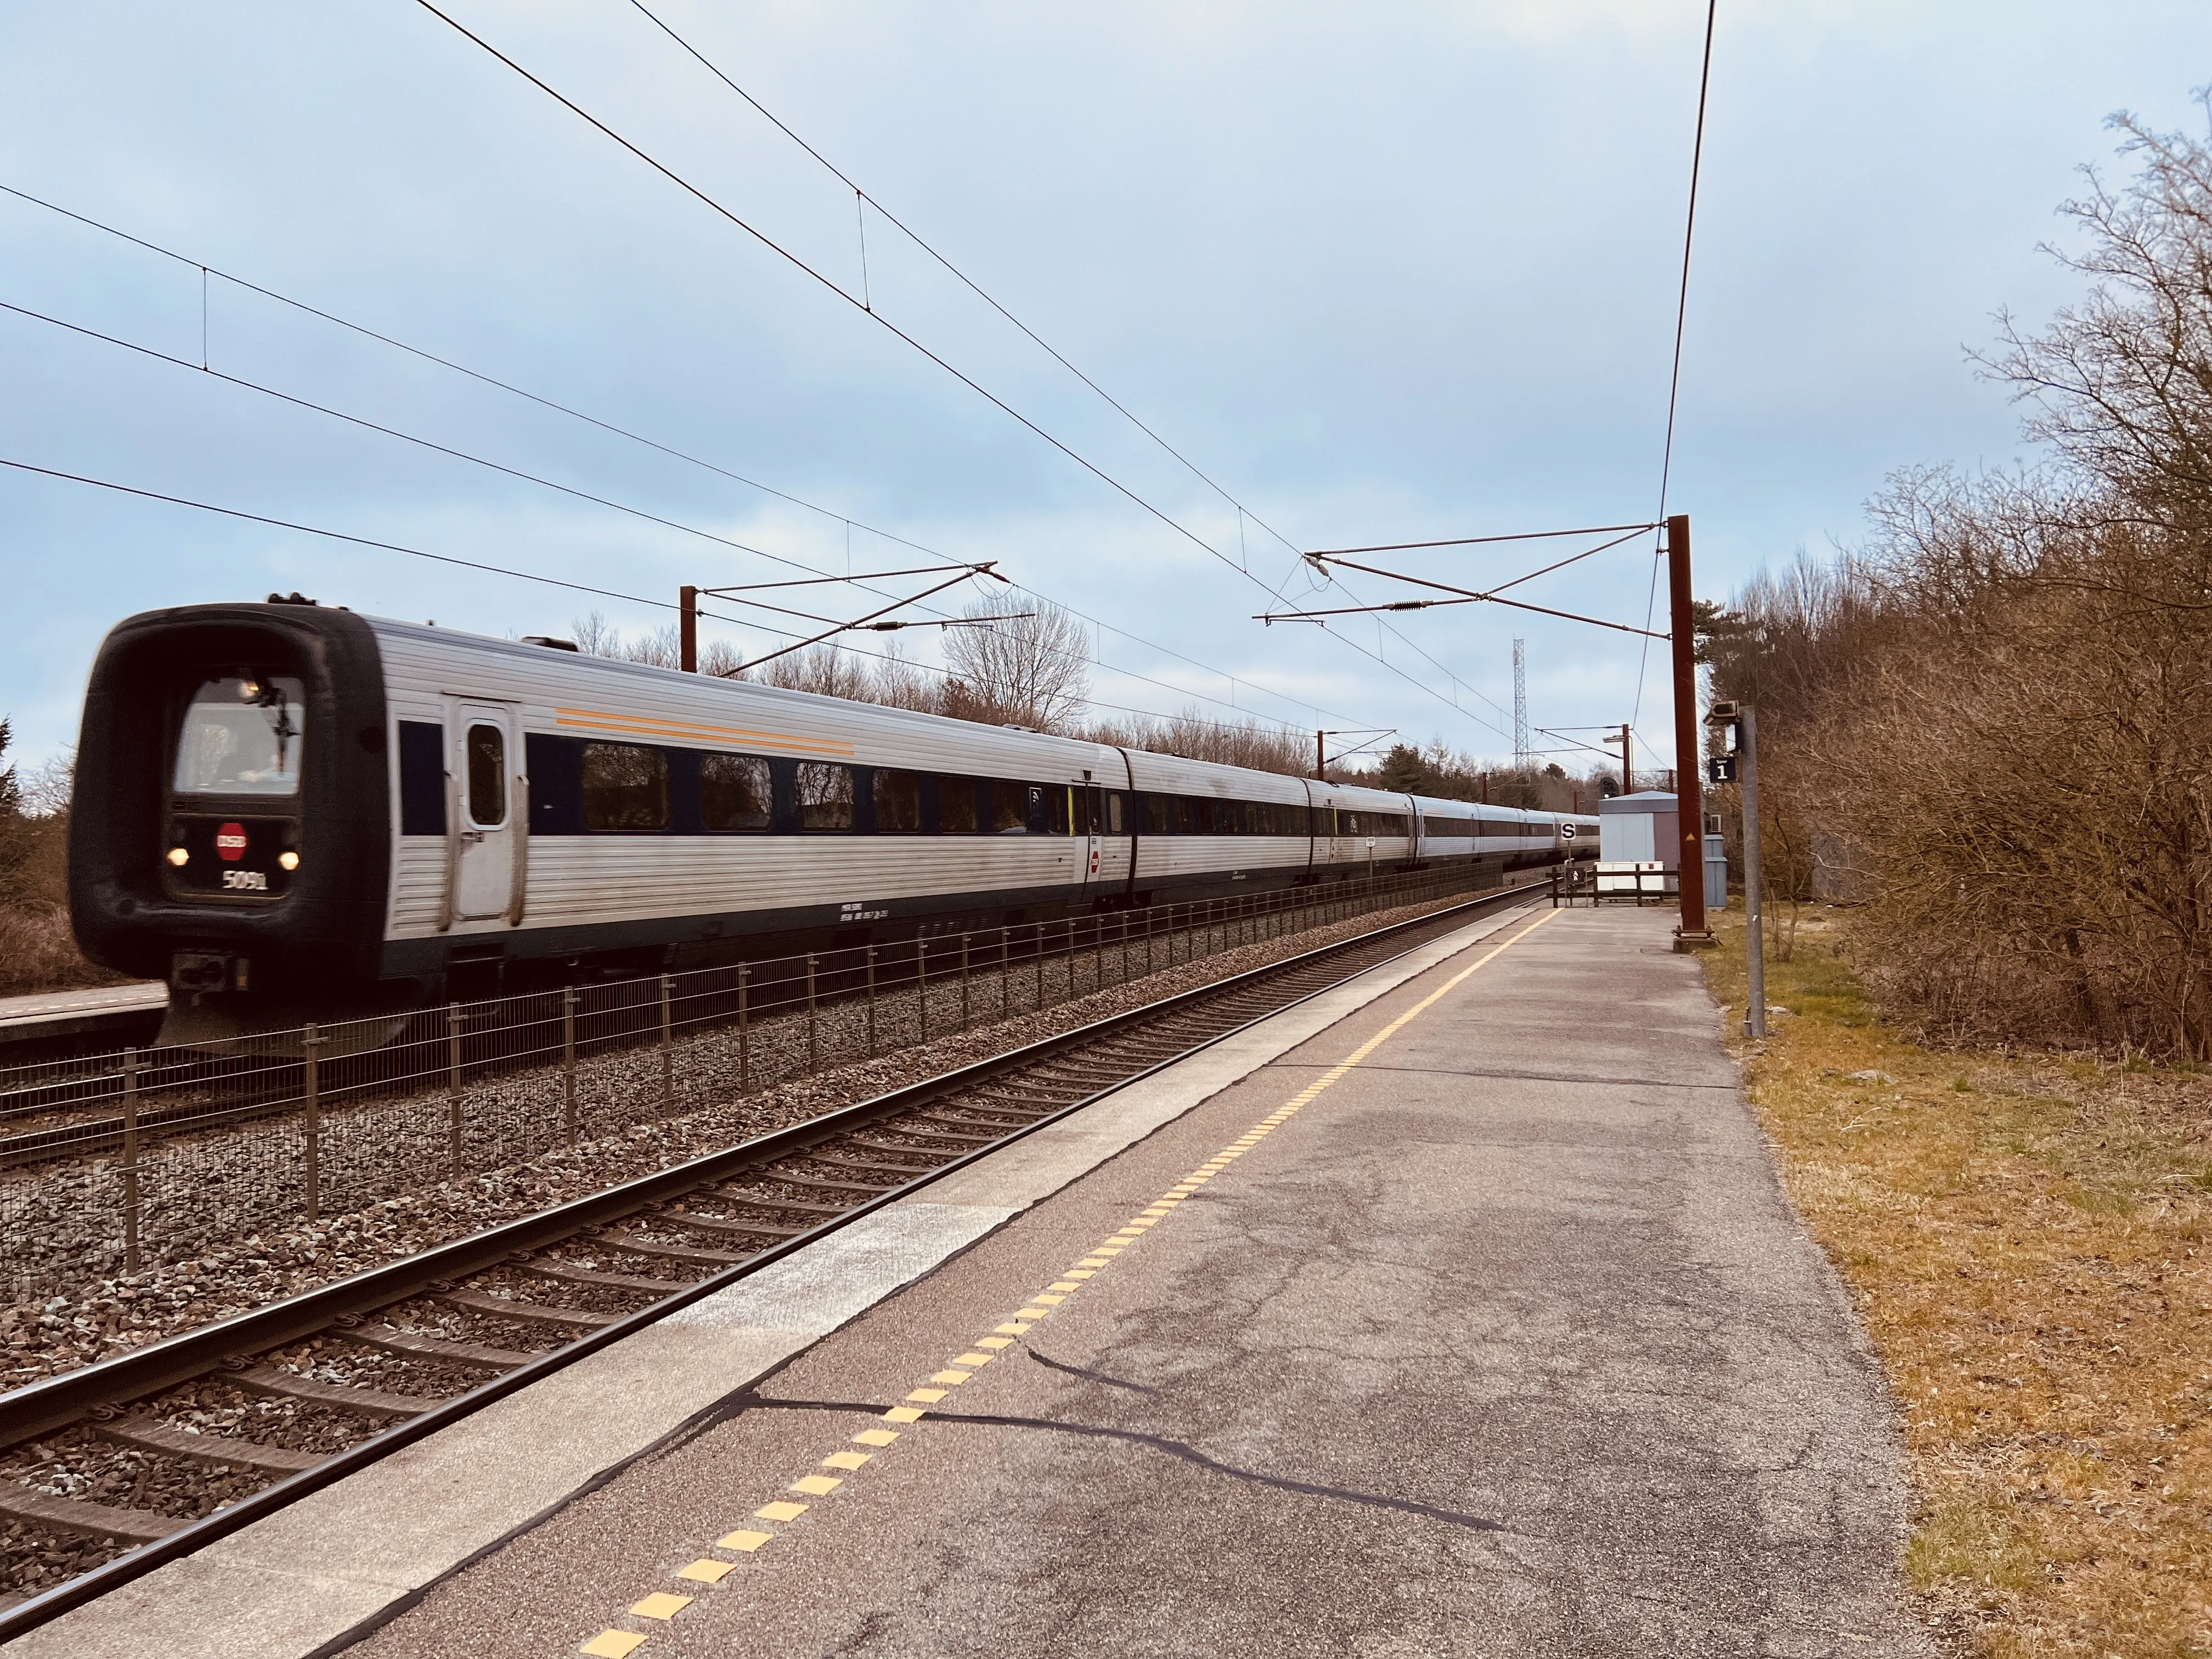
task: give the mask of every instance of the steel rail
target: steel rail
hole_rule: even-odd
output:
[[[489,1269],[526,1252],[973,1085],[1140,1027],[1407,933],[1466,920],[1469,914],[1533,902],[1551,890],[1551,883],[1530,882],[1500,890],[1195,988],[844,1108],[279,1302],[0,1395],[0,1447],[21,1443],[111,1406],[220,1371],[232,1355],[282,1346],[330,1329],[340,1318],[406,1300],[440,1282]],[[265,1517],[690,1305],[1116,1091],[1421,947],[1413,943],[1346,972],[1136,1069],[820,1223],[391,1426],[301,1471],[0,1612],[0,1644]]]

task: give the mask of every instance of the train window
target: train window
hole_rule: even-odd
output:
[[[401,834],[442,836],[446,833],[445,793],[446,747],[444,727],[441,725],[407,720],[398,721]]]
[[[296,677],[244,675],[210,675],[195,690],[179,732],[173,787],[178,792],[290,796],[299,792],[304,711],[304,685]]]
[[[1121,791],[1109,792],[1107,799],[1107,833],[1120,836],[1128,832],[1125,830],[1126,814],[1124,794]]]
[[[700,757],[700,804],[702,825],[710,833],[764,832],[771,826],[772,783],[769,762],[760,757],[709,752]]]
[[[1028,789],[1024,784],[995,780],[988,785],[989,814],[988,833],[996,834],[1021,834],[1028,832],[1027,808]]]
[[[1142,824],[1145,833],[1153,835],[1166,835],[1173,832],[1173,798],[1158,793],[1147,793],[1142,798]]]
[[[976,780],[963,776],[944,776],[939,781],[939,830],[944,834],[974,834],[976,830]]]
[[[1042,787],[1044,820],[1043,833],[1065,836],[1070,833],[1069,790],[1066,785],[1055,784]]]
[[[659,750],[635,744],[587,743],[583,745],[581,788],[584,822],[586,830],[605,832],[663,830],[668,826],[668,766],[665,754]]]
[[[816,832],[850,831],[854,823],[854,781],[851,768],[834,763],[800,762],[796,768],[797,825],[801,831]]]
[[[466,737],[467,812],[471,823],[482,828],[495,828],[504,823],[507,812],[504,732],[499,726],[485,723],[471,724]]]
[[[908,771],[878,769],[874,771],[872,791],[876,832],[882,834],[917,834],[921,829],[920,776]]]

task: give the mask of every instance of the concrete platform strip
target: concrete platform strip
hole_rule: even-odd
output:
[[[783,1490],[804,1498],[826,1498],[917,1422],[1027,1334],[1194,1194],[1357,1067],[1403,1029],[1486,965],[1562,914],[1555,909],[1543,915],[1477,959],[1391,1021],[1278,1109],[1178,1182],[1026,1303],[882,1414],[878,1425],[859,1431],[847,1444],[871,1449],[835,1451]],[[627,1659],[652,1638],[652,1625],[666,1626],[696,1599],[696,1595],[655,1590],[629,1607],[628,1616],[649,1626],[643,1630],[610,1626],[582,1644],[578,1651],[594,1659]],[[699,1590],[718,1587],[742,1564],[726,1557],[756,1554],[781,1534],[746,1527],[725,1534],[712,1547],[723,1554],[701,1556],[675,1573],[675,1578]],[[781,1528],[798,1520],[811,1505],[787,1497],[769,1501],[753,1511],[751,1519]]]

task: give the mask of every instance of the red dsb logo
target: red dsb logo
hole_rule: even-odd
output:
[[[247,848],[247,837],[243,825],[234,821],[220,825],[215,838],[215,843],[219,858],[226,861],[236,862],[242,858]]]

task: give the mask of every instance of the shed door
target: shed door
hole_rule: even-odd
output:
[[[460,701],[449,726],[454,746],[448,765],[457,807],[449,830],[456,838],[453,864],[453,910],[457,921],[483,920],[506,915],[511,908],[522,837],[515,820],[527,807],[521,775],[520,740],[512,710],[498,704]]]

